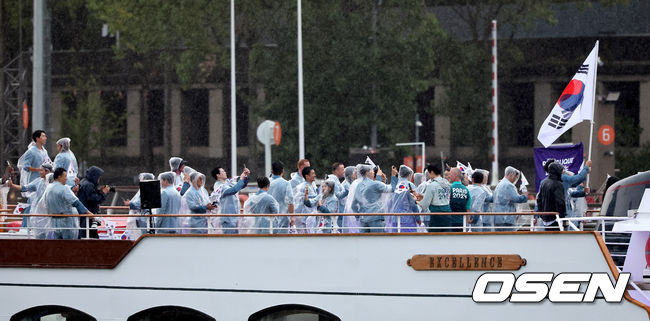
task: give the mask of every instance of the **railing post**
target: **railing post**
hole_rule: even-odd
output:
[[[30,225],[29,222],[30,221],[28,217],[27,220],[27,227],[26,225],[27,233],[27,239],[31,239],[32,237],[31,238],[32,232],[32,228],[28,225]]]
[[[606,241],[606,237],[605,230],[606,232],[605,226],[606,222],[607,221],[603,220],[601,226],[601,234],[604,244]]]
[[[90,219],[87,215],[86,217],[86,238],[89,239],[90,237],[89,232],[90,234]]]
[[[403,216],[399,215],[397,217],[398,221],[397,222],[397,233],[401,233],[401,217]]]
[[[467,215],[462,215],[463,226],[462,227],[462,232],[467,232],[467,219],[466,221]]]
[[[271,217],[269,217],[269,234],[273,234],[273,218]]]

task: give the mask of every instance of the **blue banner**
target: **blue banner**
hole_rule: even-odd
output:
[[[570,171],[576,174],[578,173],[583,162],[584,154],[582,142],[575,145],[557,146],[552,146],[547,148],[541,147],[535,147],[534,152],[535,170],[536,174],[535,187],[536,192],[539,191],[539,186],[541,182],[548,174],[544,171],[544,166],[549,159],[554,159],[559,163],[564,166],[566,170]]]

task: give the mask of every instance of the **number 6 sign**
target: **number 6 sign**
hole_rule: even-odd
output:
[[[615,134],[614,130],[611,126],[607,125],[604,125],[599,128],[598,133],[598,138],[601,144],[605,145],[609,145],[613,143],[614,142]]]

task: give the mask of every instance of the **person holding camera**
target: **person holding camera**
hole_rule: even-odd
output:
[[[89,211],[95,214],[99,213],[99,205],[106,199],[106,195],[113,189],[109,185],[99,186],[100,179],[104,172],[101,168],[92,165],[86,172],[85,176],[81,182],[78,194],[79,199]],[[86,222],[86,218],[80,218],[80,236],[85,235]],[[90,231],[90,238],[99,238],[96,228]]]

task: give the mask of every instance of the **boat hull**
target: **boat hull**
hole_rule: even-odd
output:
[[[40,306],[55,305],[78,309],[99,320],[124,320],[141,311],[160,306],[180,306],[202,312],[218,320],[246,320],[255,313],[272,307],[290,304],[311,307],[326,311],[343,320],[510,320],[574,320],[578,319],[603,320],[614,318],[625,320],[637,320],[649,318],[646,309],[627,299],[619,303],[609,303],[598,297],[594,303],[552,303],[547,300],[537,303],[475,303],[471,296],[478,276],[490,270],[416,271],[406,263],[413,255],[442,255],[517,254],[526,260],[526,265],[512,272],[516,275],[526,272],[607,272],[613,277],[611,260],[598,236],[592,233],[533,233],[463,233],[396,235],[215,236],[149,236],[122,248],[123,255],[111,254],[114,264],[93,265],[90,259],[85,266],[77,262],[68,266],[22,261],[20,266],[12,264],[5,254],[0,265],[0,319],[8,319],[21,311]],[[66,246],[59,245],[59,250],[65,250]]]

